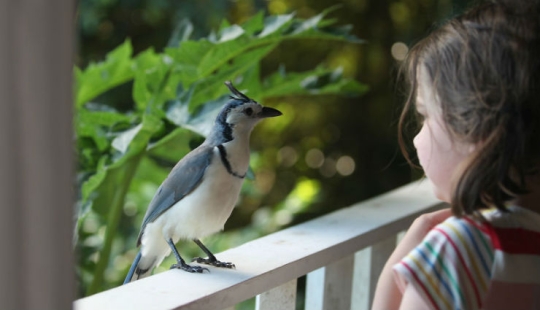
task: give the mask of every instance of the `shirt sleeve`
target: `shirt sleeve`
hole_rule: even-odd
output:
[[[451,217],[431,230],[422,242],[394,267],[397,284],[403,292],[407,285],[412,285],[433,309],[481,309],[481,301],[487,291],[491,275],[492,255],[489,244],[489,237],[470,219]]]

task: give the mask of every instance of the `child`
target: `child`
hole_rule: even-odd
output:
[[[401,117],[400,129],[408,110],[413,107],[424,120],[421,129],[413,141],[421,166],[433,185],[435,196],[450,204],[451,208],[421,216],[412,225],[387,262],[378,282],[372,309],[540,309],[540,44],[539,9],[533,0],[508,1],[508,4],[493,1],[476,7],[448,22],[412,48],[404,66],[410,86],[410,94]]]

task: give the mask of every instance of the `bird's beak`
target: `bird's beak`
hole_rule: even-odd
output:
[[[263,118],[274,117],[282,115],[282,113],[278,110],[273,108],[267,107],[263,107],[262,111],[258,114],[259,118]]]

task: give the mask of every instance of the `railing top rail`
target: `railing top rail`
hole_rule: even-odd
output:
[[[433,196],[428,180],[413,183],[352,206],[249,242],[216,255],[221,261],[230,261],[236,264],[236,270],[219,269],[210,267],[210,273],[193,274],[178,270],[171,270],[116,288],[78,300],[74,303],[76,310],[98,309],[223,309],[308,273],[406,229],[419,214],[441,208],[442,204]]]

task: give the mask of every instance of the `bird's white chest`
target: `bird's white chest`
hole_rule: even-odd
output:
[[[237,202],[243,181],[243,178],[231,175],[222,161],[218,148],[215,147],[211,163],[206,170],[201,183],[195,190],[178,202],[166,212],[166,216],[160,216],[156,221],[157,225],[163,227],[163,234],[165,238],[172,238],[175,242],[179,239],[189,239],[200,238],[216,232],[222,230],[226,221],[231,214],[233,209]],[[242,155],[234,150],[231,145],[225,145],[231,169],[238,174],[245,174],[249,165],[249,150],[247,153],[247,157]],[[230,155],[235,153],[235,157]]]

